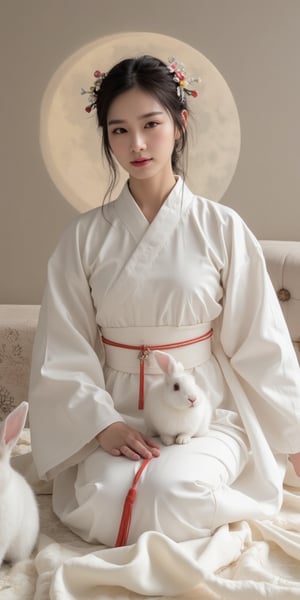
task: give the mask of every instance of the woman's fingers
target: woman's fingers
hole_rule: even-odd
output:
[[[144,436],[144,440],[147,444],[152,453],[153,456],[159,456],[160,454],[160,446],[154,442],[155,441],[151,438],[146,436]]]
[[[140,459],[142,455],[131,448],[125,445],[120,448],[120,450],[121,454],[127,458],[131,460],[138,460]]]
[[[146,446],[142,441],[137,440],[131,445],[124,444],[118,449],[114,449],[112,452],[113,455],[116,456],[122,455],[131,460],[139,460],[142,458],[151,458],[154,456],[159,456],[159,449],[155,447],[156,448]]]
[[[138,439],[134,439],[131,444],[124,445],[120,449],[125,456],[134,460],[141,458],[152,458],[152,452],[145,444],[142,438],[141,440]]]
[[[119,456],[121,455],[121,451],[119,449],[115,448],[114,447],[111,451],[111,454],[114,456]]]
[[[122,455],[132,460],[138,460],[141,458],[152,458],[152,456],[159,456],[159,447],[152,439],[145,436],[140,432],[130,427],[122,422],[116,422],[105,429],[97,435],[98,442],[103,449],[114,456],[118,456]]]

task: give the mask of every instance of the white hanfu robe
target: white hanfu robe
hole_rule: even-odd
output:
[[[214,329],[212,353],[209,359],[192,370],[197,381],[215,409],[209,434],[183,446],[161,447],[161,457],[152,459],[139,482],[128,541],[133,543],[143,531],[154,530],[162,532],[176,541],[198,538],[212,532],[220,525],[243,519],[268,518],[279,511],[282,499],[282,484],[288,454],[300,451],[300,371],[283,315],[267,273],[261,248],[241,218],[232,209],[192,194],[179,177],[176,184],[150,225],[137,205],[126,184],[118,199],[102,208],[97,208],[77,217],[68,228],[49,262],[47,287],[43,301],[34,347],[29,398],[33,456],[41,478],[54,478],[53,508],[60,519],[85,540],[113,545],[117,535],[124,499],[140,463],[121,457],[112,457],[100,448],[94,436],[116,421],[123,421],[144,432],[143,411],[138,409],[139,375],[109,368],[99,348],[99,333],[104,329],[144,328],[144,344],[152,328],[187,327],[206,323]],[[146,375],[146,390],[156,375]]]

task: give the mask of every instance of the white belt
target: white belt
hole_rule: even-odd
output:
[[[192,369],[209,359],[211,352],[211,338],[212,334],[211,323],[206,323],[189,326],[175,327],[168,326],[154,327],[117,327],[101,328],[102,339],[105,347],[105,364],[109,367],[118,371],[136,374],[140,373],[140,361],[143,360],[145,374],[157,374],[161,372],[150,350],[158,349],[164,350],[173,356],[175,360],[181,362],[185,369]],[[183,346],[170,348],[166,346],[187,343]],[[121,347],[110,344],[121,344]],[[144,350],[144,356],[140,355]],[[132,346],[132,349],[125,346]]]

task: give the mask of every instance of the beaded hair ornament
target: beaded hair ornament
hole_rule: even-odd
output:
[[[193,97],[198,97],[198,91],[194,89],[190,89],[186,86],[196,82],[201,83],[201,78],[188,77],[186,76],[185,69],[183,64],[176,61],[174,57],[168,59],[169,64],[168,67],[169,72],[173,74],[173,80],[177,85],[177,95],[180,101],[184,102],[185,98],[185,94],[190,95]]]
[[[186,76],[184,65],[176,61],[174,57],[168,59],[167,71],[173,75],[173,80],[176,84],[177,94],[179,101],[183,103],[185,99],[185,95],[189,95],[196,98],[198,95],[198,91],[194,89],[190,89],[188,86],[195,82],[201,83],[201,78],[191,78]],[[96,108],[98,95],[102,83],[106,76],[106,73],[96,70],[94,73],[95,80],[92,86],[87,90],[81,87],[81,95],[88,94],[88,100],[89,104],[85,107],[85,111],[89,113]]]

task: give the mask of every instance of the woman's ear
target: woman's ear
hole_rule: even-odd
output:
[[[187,127],[188,117],[188,111],[185,109],[184,108],[181,112],[182,121],[183,123],[183,127],[185,128]],[[176,127],[175,134],[175,140],[179,140],[181,137],[181,135],[182,131],[177,128]]]
[[[188,118],[189,116],[188,111],[185,109],[183,109],[181,113],[182,117],[183,124],[186,129],[187,126]]]

